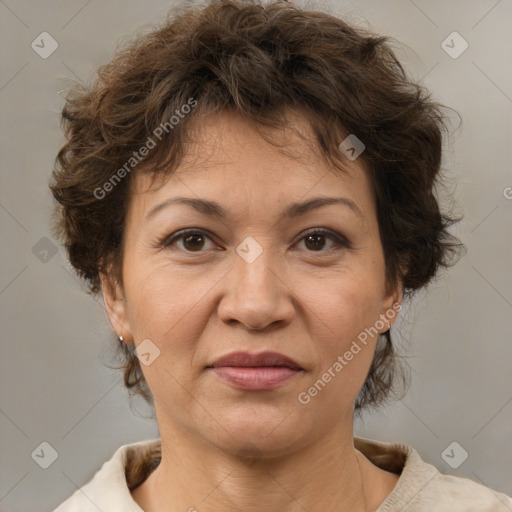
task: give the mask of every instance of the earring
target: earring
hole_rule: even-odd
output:
[[[120,342],[124,342],[124,340],[123,336],[118,336],[119,343]]]

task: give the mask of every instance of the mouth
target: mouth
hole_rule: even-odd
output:
[[[245,352],[235,352],[220,358],[206,368],[211,371],[218,377],[232,386],[239,389],[256,391],[259,390],[271,390],[281,386],[305,370],[296,362],[290,358],[281,354],[273,352],[266,352],[258,354],[252,354]]]

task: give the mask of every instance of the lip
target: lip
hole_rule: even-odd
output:
[[[258,354],[254,354],[238,351],[240,352],[233,352],[221,357],[211,364],[211,367],[217,368],[220,367],[243,367],[247,368],[262,367],[284,367],[296,370],[302,370],[299,364],[292,359],[282,354],[275,352],[263,352]]]
[[[257,354],[251,354],[247,352],[233,352],[218,359],[207,368],[213,371],[213,373],[236,388],[247,390],[271,390],[283,385],[298,374],[304,371],[297,362],[286,356],[275,352],[265,352]]]

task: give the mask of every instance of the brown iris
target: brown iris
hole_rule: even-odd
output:
[[[199,233],[195,233],[197,234],[192,234],[188,235],[183,238],[183,244],[186,249],[194,251],[194,250],[201,249],[204,243],[204,236]]]
[[[325,243],[325,235],[323,234],[310,234],[305,237],[305,243],[308,248],[308,249],[315,250],[321,249],[324,247]],[[313,244],[309,244],[312,240]]]

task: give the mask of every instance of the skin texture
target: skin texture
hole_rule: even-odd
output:
[[[146,512],[184,511],[194,507],[199,511],[375,511],[397,483],[398,476],[379,469],[353,447],[353,406],[374,357],[376,336],[306,405],[299,403],[298,393],[308,390],[362,332],[402,300],[401,286],[388,290],[373,193],[361,159],[346,163],[346,174],[327,165],[311,146],[289,129],[275,134],[286,146],[286,154],[262,139],[252,125],[231,112],[208,116],[195,133],[188,154],[174,175],[153,183],[142,173],[135,175],[134,188],[126,223],[123,263],[123,286],[110,286],[107,276],[102,276],[105,300],[112,325],[128,344],[149,339],[161,352],[143,371],[153,395],[162,445],[162,463],[132,495]],[[223,355],[239,350],[254,353],[275,350],[295,360],[304,370],[273,391],[247,391],[234,388],[205,367]],[[147,218],[147,213],[156,205],[176,195],[217,201],[227,212],[226,219],[216,219],[185,205],[171,204]],[[346,205],[336,204],[314,209],[297,218],[280,220],[280,214],[289,204],[324,197],[346,197],[358,206],[360,216]],[[263,252],[250,264],[235,249],[249,236],[256,240]],[[181,238],[164,247],[174,233],[187,228],[205,231],[205,237]],[[346,238],[347,245],[327,235],[309,239],[305,236],[320,227]],[[306,124],[296,115],[290,117],[290,127],[307,134]],[[385,332],[396,316],[380,330]]]

